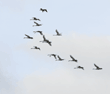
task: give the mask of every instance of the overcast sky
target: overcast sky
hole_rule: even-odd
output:
[[[72,93],[79,94],[110,94],[110,80],[109,82],[110,77],[109,73],[110,69],[110,62],[109,58],[110,54],[110,12],[110,1],[108,0],[59,0],[16,0],[0,0],[0,45],[0,94],[45,94],[43,93],[50,94],[74,94]],[[39,33],[34,34],[33,31],[41,30],[46,37],[46,38],[52,41],[52,46],[47,45],[49,44],[38,42],[44,39],[42,37]],[[57,61],[52,57],[46,55],[54,53],[65,59],[65,60],[61,62]],[[42,21],[37,22],[43,25],[39,27],[31,27],[34,25],[34,21],[30,20],[33,17],[39,18]],[[71,55],[78,60],[78,63],[74,62],[67,62],[71,59],[70,56]],[[104,69],[99,71],[93,70],[95,64]],[[25,37],[25,33],[33,37],[33,40],[23,39]],[[41,48],[42,51],[30,49],[34,46],[37,46]],[[83,66],[85,70],[74,69],[77,65]],[[55,30],[57,29],[63,36],[52,36],[56,34]],[[43,14],[40,10],[40,8],[46,8],[48,11],[48,13],[44,12]]]

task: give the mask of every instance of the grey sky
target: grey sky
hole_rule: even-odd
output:
[[[44,94],[44,92],[50,94],[62,93],[65,94],[83,94],[81,93],[88,94],[105,94],[103,93],[110,94],[109,86],[110,87],[109,79],[110,79],[109,73],[110,69],[109,70],[110,42],[110,27],[109,29],[110,23],[110,1],[106,0],[73,0],[44,0],[0,0],[0,45],[1,43],[0,50],[0,93],[3,94],[36,94],[36,93],[40,94]],[[33,31],[42,30],[46,37],[47,38],[52,41],[52,48],[47,44],[43,44],[38,42],[43,39],[38,33],[34,34]],[[51,53],[55,53],[59,55],[66,60],[63,62],[55,62],[53,57],[52,59],[46,55]],[[32,17],[36,17],[42,20],[39,23],[43,24],[42,27],[31,27],[34,25],[33,21],[29,21]],[[94,66],[92,65],[95,63],[104,69],[101,71],[93,71]],[[70,54],[79,61],[77,63],[68,62]],[[53,37],[56,29],[62,33],[63,37]],[[34,37],[34,40],[28,40],[24,39],[24,33]],[[72,69],[78,65],[85,67],[85,71]],[[49,13],[43,13],[38,10],[42,7],[47,9]],[[36,45],[40,47],[41,51],[29,49]]]

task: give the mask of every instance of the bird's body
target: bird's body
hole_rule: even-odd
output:
[[[57,59],[56,56],[56,54],[50,54],[49,56],[51,57],[52,56],[56,59]]]
[[[61,36],[61,34],[56,30],[57,35],[52,35],[55,36]]]
[[[93,70],[101,70],[103,69],[99,67],[95,64],[93,65],[97,68]]]
[[[33,31],[35,34],[37,32],[41,34],[42,35],[43,35],[42,31]]]
[[[40,8],[40,11],[45,12],[43,11],[48,12],[47,9],[44,9]]]
[[[40,48],[36,46],[33,46],[35,47],[30,49],[39,49],[40,51]]]
[[[39,42],[43,42],[44,44],[44,42],[50,44],[48,45],[52,46],[50,41],[46,39],[44,35],[43,34],[43,39],[45,40]]]
[[[73,61],[77,62],[76,58],[75,60],[71,55],[69,56],[73,59],[71,60],[68,61]]]
[[[73,69],[83,69],[84,71],[84,68],[80,66],[78,66],[75,68]]]
[[[59,60],[56,61],[63,61],[65,59],[60,58],[59,55],[57,56]]]
[[[29,20],[36,20],[40,21],[42,20],[35,18],[37,17],[32,17],[34,18]]]
[[[25,36],[28,36],[23,38],[33,39],[34,38],[29,36],[29,35],[25,34]]]
[[[51,46],[52,46],[50,41],[49,40],[45,40],[45,42],[49,44]]]
[[[42,26],[42,24],[39,24],[36,22],[33,23],[37,24],[32,26]]]

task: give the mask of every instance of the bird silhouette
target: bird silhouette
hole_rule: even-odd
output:
[[[37,17],[32,17],[34,18],[29,20],[36,20],[40,21],[42,20],[35,18]]]
[[[49,44],[51,46],[52,46],[51,42],[48,40],[44,41]]]
[[[93,65],[97,68],[92,70],[101,70],[103,69],[99,67],[95,64]]]
[[[57,57],[58,57],[58,60],[55,61],[63,61],[65,59],[60,58],[59,54]]]
[[[47,9],[44,9],[40,8],[40,11],[45,12],[43,11],[48,12]]]
[[[37,32],[41,34],[42,35],[43,35],[42,31],[33,31],[35,34]]]
[[[23,38],[33,39],[34,38],[29,36],[29,35],[25,34],[25,36],[28,36]]]
[[[38,24],[37,22],[33,22],[37,25],[33,25],[33,27],[36,26],[42,26],[42,24]]]
[[[61,35],[57,30],[56,28],[56,31],[57,35],[52,35],[55,36],[61,36]]]
[[[80,66],[78,66],[75,68],[73,69],[83,69],[84,71],[84,68]]]
[[[51,46],[52,46],[51,42],[45,38],[44,34],[43,37],[44,40],[39,42],[46,43],[47,43]]]
[[[36,46],[33,46],[35,47],[30,49],[39,49],[40,51],[40,48]]]
[[[49,54],[50,58],[52,56],[56,59],[57,59],[56,56],[56,54]]]
[[[77,62],[76,58],[75,60],[71,55],[69,56],[73,59],[71,60],[68,61],[73,61]]]

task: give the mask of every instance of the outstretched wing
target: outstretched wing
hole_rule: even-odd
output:
[[[43,39],[46,40],[45,36],[43,34]]]
[[[51,46],[51,42],[48,40],[45,41]]]
[[[54,58],[57,59],[55,54],[53,54]]]
[[[40,21],[42,20],[38,19],[36,19]]]
[[[52,46],[51,42],[49,42],[49,45]]]
[[[47,12],[47,9],[45,9],[43,10]]]
[[[93,65],[97,68],[100,68],[95,64]]]
[[[61,59],[58,55],[57,57],[60,59]]]
[[[59,33],[56,28],[56,33],[59,34]]]
[[[43,31],[36,31],[38,32],[42,35],[43,35],[42,32]]]
[[[37,22],[33,22],[37,25],[39,24]]]
[[[75,60],[71,55],[69,56],[74,60]]]
[[[44,33],[40,32],[41,35],[44,35],[42,34]]]
[[[25,36],[30,37],[29,35],[25,34]]]

